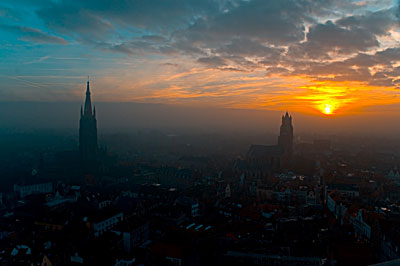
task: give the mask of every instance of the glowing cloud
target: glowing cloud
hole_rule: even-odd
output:
[[[0,46],[0,94],[4,100],[29,100],[40,101],[79,100],[86,75],[92,76],[96,101],[129,101],[259,109],[290,110],[318,115],[335,116],[350,114],[371,106],[384,106],[399,102],[400,74],[400,29],[396,13],[399,7],[391,0],[373,1],[292,1],[288,0],[270,1],[251,0],[247,1],[185,1],[173,0],[166,3],[160,0],[136,1],[114,1],[112,6],[105,0],[93,1],[65,0],[45,2],[4,0],[0,9],[0,32],[3,42]],[[30,13],[19,17],[1,16],[3,6],[7,6],[7,14],[21,14],[20,10]]]

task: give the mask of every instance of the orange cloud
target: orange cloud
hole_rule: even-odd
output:
[[[367,85],[367,82],[355,81],[321,81],[305,76],[294,76],[274,75],[266,76],[263,70],[251,72],[241,72],[225,71],[216,69],[202,68],[187,61],[178,61],[180,66],[172,68],[162,64],[166,62],[153,62],[140,69],[119,69],[98,81],[94,81],[94,89],[98,91],[95,95],[98,101],[128,101],[162,103],[184,105],[213,106],[221,107],[255,109],[287,110],[318,115],[346,115],[358,112],[367,107],[376,106],[384,106],[400,102],[398,91],[393,87]],[[109,96],[112,89],[112,97]]]

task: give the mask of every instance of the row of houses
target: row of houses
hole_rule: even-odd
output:
[[[385,212],[386,208],[380,208],[368,206],[361,207],[358,202],[336,191],[331,191],[327,196],[327,207],[337,222],[341,226],[351,226],[355,239],[369,244],[378,250],[379,258],[382,261],[386,261],[400,259],[400,216],[389,212]]]

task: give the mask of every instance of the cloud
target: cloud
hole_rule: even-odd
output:
[[[10,32],[15,33],[19,35],[21,40],[28,41],[30,41],[38,43],[44,43],[63,44],[67,44],[67,41],[60,37],[47,34],[42,31],[41,30],[29,27],[20,26],[2,25],[0,23],[0,29]]]
[[[309,62],[300,66],[295,64],[295,70],[289,73],[292,75],[301,75],[311,77],[317,80],[332,81],[353,81],[364,82],[368,85],[379,86],[398,87],[398,82],[396,81],[400,75],[399,67],[396,67],[396,63],[400,61],[400,48],[389,48],[382,51],[376,52],[372,54],[359,53],[346,59],[332,62]]]
[[[116,41],[128,41],[138,35],[143,35],[144,41],[155,41],[156,37],[161,42],[168,39],[172,44],[186,48],[196,42],[196,52],[201,52],[201,44],[208,46],[231,40],[236,37],[261,40],[273,44],[286,44],[302,40],[304,36],[304,22],[313,21],[312,14],[324,14],[333,1],[289,0],[274,0],[270,1],[256,0],[204,0],[200,1],[194,0],[181,1],[177,0],[166,1],[158,0],[111,1],[103,0],[89,0],[85,1],[71,0],[61,0],[47,5],[38,7],[36,12],[39,18],[43,20],[47,27],[60,33],[65,34],[87,43],[108,42],[112,44]],[[187,49],[182,52],[191,52]]]
[[[58,4],[54,3],[53,6],[43,8],[37,11],[40,18],[46,23],[47,27],[63,34],[67,34],[73,37],[77,36],[87,41],[95,42],[104,38],[107,31],[109,31],[113,29],[112,25],[106,20],[99,15],[89,10],[81,9],[75,5],[63,3]]]
[[[332,56],[328,54],[332,51],[335,55],[340,54],[350,54],[362,51],[366,51],[372,48],[379,47],[379,43],[375,35],[368,31],[362,28],[347,29],[338,25],[331,21],[328,21],[323,24],[317,24],[311,27],[310,28],[307,34],[307,41],[291,47],[290,54],[294,57],[301,57],[302,55],[313,59],[328,59]]]
[[[368,12],[362,15],[352,16],[348,16],[340,19],[336,21],[337,25],[353,30],[361,28],[368,31],[372,34],[378,35],[387,35],[389,30],[396,25],[395,14],[395,9],[386,9],[375,12]]]
[[[23,63],[26,64],[30,64],[39,63],[44,61],[50,58],[51,58],[51,57],[47,55],[47,56],[40,57],[37,59],[27,62]]]
[[[398,1],[397,5],[396,16],[399,20],[400,18],[400,1]]]
[[[289,42],[298,41],[302,39],[304,35],[304,28],[303,23],[304,13],[300,11],[299,4],[292,2],[290,6],[288,1],[263,1],[258,0],[254,1],[248,1],[243,3],[239,6],[229,12],[221,14],[210,19],[202,19],[197,21],[186,33],[192,40],[204,42],[208,41],[213,42],[222,42],[229,40],[233,37],[256,38],[256,39],[275,44],[284,44]]]
[[[178,0],[164,1],[146,1],[142,0],[128,1],[114,1],[102,0],[72,1],[62,0],[53,3],[45,8],[40,8],[37,12],[38,16],[45,22],[48,27],[61,32],[73,35],[78,35],[81,39],[103,40],[110,37],[114,30],[118,27],[140,32],[143,31],[150,31],[163,33],[167,33],[186,26],[194,21],[198,16],[206,16],[214,13],[220,8],[219,1],[205,0],[200,1],[192,0],[182,1]]]
[[[67,43],[64,39],[44,33],[53,32],[70,40],[74,47],[100,57],[105,54],[109,63],[105,65],[96,65],[95,71],[115,69],[132,67],[136,70],[145,69],[151,73],[137,87],[150,83],[155,85],[148,90],[155,92],[161,88],[170,88],[160,99],[170,92],[178,98],[203,88],[192,86],[184,93],[186,83],[198,83],[205,87],[217,86],[221,93],[229,94],[224,86],[231,88],[236,84],[222,81],[226,77],[280,79],[285,87],[295,88],[291,81],[302,79],[312,82],[357,82],[376,87],[397,87],[399,83],[400,50],[398,46],[399,23],[396,14],[398,7],[393,7],[390,0],[267,0],[169,0],[133,0],[129,1],[89,0],[84,1],[74,0],[45,1],[30,9],[33,17],[37,19],[40,30],[27,27],[11,27],[6,30],[17,32],[25,41],[40,42]],[[204,71],[205,75],[193,74],[178,81],[177,76],[190,69]],[[163,70],[158,73],[160,79],[156,85],[153,81],[154,73],[158,67]],[[204,80],[208,79],[221,81],[220,85],[210,84]],[[273,88],[263,84],[267,97]],[[199,99],[203,94],[199,92],[194,98]],[[132,95],[139,90],[129,90]],[[118,66],[121,61],[128,64]]]
[[[229,56],[233,55],[242,57],[252,57],[257,58],[264,62],[268,61],[268,63],[272,64],[278,62],[280,59],[284,50],[283,48],[272,47],[256,41],[244,38],[234,38],[231,42],[226,45],[220,47],[216,49],[216,53],[222,55]]]
[[[199,62],[213,68],[224,66],[228,63],[226,61],[224,58],[217,56],[211,56],[209,57],[202,57],[198,59],[198,63]]]
[[[360,15],[345,16],[346,10],[361,9],[359,2],[348,1],[277,0],[266,1],[262,0],[206,0],[202,1],[190,0],[186,1],[172,0],[167,2],[158,0],[144,0],[110,2],[106,0],[90,0],[86,1],[62,0],[38,9],[37,14],[49,28],[105,50],[131,55],[148,53],[169,54],[181,54],[193,56],[196,61],[203,62],[199,58],[217,56],[240,64],[241,60],[253,69],[255,60],[264,65],[277,63],[289,48],[289,56],[314,59],[330,59],[330,53],[347,55],[376,48],[380,45],[377,36],[387,34],[394,23],[394,9],[387,9],[375,12],[367,11]],[[337,21],[331,20],[322,23],[320,17],[332,17],[332,15],[338,17]],[[361,6],[367,6],[370,1],[366,1]],[[247,57],[253,57],[250,63]],[[225,60],[220,60],[223,66]]]

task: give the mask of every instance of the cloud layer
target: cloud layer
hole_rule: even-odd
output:
[[[357,84],[357,88],[365,87],[380,95],[386,95],[388,103],[397,102],[393,99],[397,94],[396,89],[400,87],[400,47],[399,3],[389,0],[376,1],[338,0],[190,0],[183,1],[143,0],[118,1],[102,0],[81,0],[37,1],[34,5],[28,1],[18,0],[3,3],[0,7],[0,30],[14,35],[7,37],[11,43],[13,38],[25,41],[26,45],[45,44],[68,44],[114,58],[114,66],[123,59],[135,67],[140,67],[137,62],[148,65],[163,64],[162,80],[154,79],[150,89],[140,88],[148,93],[137,93],[136,99],[183,99],[190,95],[196,99],[225,94],[225,100],[233,106],[243,106],[230,97],[232,91],[221,89],[222,85],[236,87],[241,84],[234,81],[258,77],[260,81],[239,92],[249,98],[252,104],[258,100],[266,101],[263,96],[253,91],[273,96],[277,89],[264,79],[279,79],[279,83],[293,89],[290,93],[294,98],[305,90],[304,83],[312,84]],[[211,75],[209,84],[200,79],[194,72]],[[136,80],[137,84],[149,84],[148,82]],[[186,76],[185,83],[176,82]],[[331,95],[330,100],[341,98]],[[316,91],[305,89],[309,94]],[[181,74],[178,79],[170,78]],[[34,21],[33,25],[29,25],[28,21]],[[212,76],[208,70],[214,70]],[[144,73],[146,78],[152,75]],[[265,102],[257,104],[263,107]],[[201,85],[203,90],[196,89]],[[172,74],[168,78],[165,73]]]

